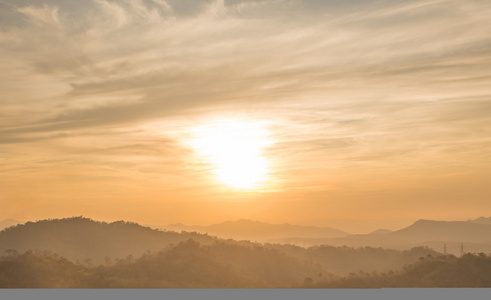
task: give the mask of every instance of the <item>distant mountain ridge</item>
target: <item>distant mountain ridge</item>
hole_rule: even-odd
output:
[[[94,221],[83,216],[63,219],[45,220],[12,226],[0,231],[0,254],[11,248],[22,252],[31,249],[47,250],[64,256],[73,261],[83,261],[88,258],[93,259],[94,263],[102,262],[106,256],[116,260],[130,255],[139,256],[149,251],[159,251],[170,245],[189,239],[193,239],[205,245],[223,238],[228,239],[254,241],[265,243],[290,244],[306,247],[321,245],[360,247],[370,246],[404,250],[420,246],[427,246],[442,252],[445,244],[448,253],[459,254],[463,245],[465,252],[478,252],[491,253],[491,225],[486,223],[491,218],[481,217],[474,220],[462,221],[445,221],[419,220],[407,227],[396,231],[378,230],[368,234],[349,234],[343,231],[326,227],[303,226],[287,224],[273,224],[248,220],[231,221],[207,226],[189,226],[178,224],[164,226],[165,230],[156,230],[133,223],[121,221],[110,223]],[[185,231],[180,233],[170,231]]]
[[[467,221],[444,221],[418,220],[412,225],[389,234],[390,237],[406,241],[407,242],[432,241],[457,241],[471,243],[491,243],[491,226]]]
[[[388,234],[393,232],[393,231],[385,229],[379,229],[374,231],[368,234],[372,235],[383,235]]]
[[[478,252],[491,253],[491,225],[485,224],[488,219],[483,217],[475,220],[463,221],[446,221],[418,220],[408,227],[395,231],[382,234],[354,234],[339,238],[309,239],[282,239],[272,240],[271,242],[285,243],[290,243],[303,246],[311,246],[325,244],[336,246],[342,246],[361,247],[366,246],[392,248],[395,249],[406,249],[417,246],[428,246],[442,251],[445,244],[450,253],[459,254],[461,250],[461,246],[465,247],[464,252]]]
[[[17,220],[11,219],[8,219],[0,221],[0,231],[4,230],[3,229],[23,223],[23,222]]]
[[[257,278],[257,272],[261,272],[270,280],[272,275],[266,275],[272,270],[275,276],[282,277],[288,272],[297,278],[300,270],[305,267],[314,272],[298,277],[312,276],[331,273],[346,275],[351,272],[357,272],[362,269],[368,272],[395,270],[422,257],[430,256],[437,257],[439,253],[431,249],[423,247],[402,251],[388,249],[364,247],[356,249],[347,247],[320,246],[307,249],[299,246],[219,239],[208,235],[187,232],[181,233],[157,230],[142,226],[136,223],[120,221],[110,223],[95,221],[81,216],[62,219],[52,219],[30,222],[12,227],[0,232],[0,265],[0,272],[14,273],[19,269],[11,264],[12,259],[22,258],[21,267],[34,267],[29,273],[35,274],[46,264],[59,263],[61,275],[70,264],[63,262],[65,258],[73,263],[74,270],[89,267],[97,274],[102,267],[118,266],[118,272],[123,272],[123,280],[128,266],[138,260],[144,264],[138,266],[133,276],[140,278],[140,267],[144,267],[148,274],[163,274],[170,279],[180,283],[184,281],[175,277],[179,270],[193,274],[207,274],[202,272],[203,268],[211,270],[208,274],[212,277],[217,268],[230,271],[242,269],[248,278]],[[151,259],[159,256],[163,261]],[[33,279],[36,283],[36,274]],[[238,222],[243,225],[248,223]]]
[[[470,222],[481,224],[491,225],[491,217],[479,217],[479,218],[472,220],[467,220]]]
[[[222,238],[229,238],[262,242],[272,239],[291,238],[299,237],[304,238],[329,238],[344,237],[349,235],[349,233],[336,229],[328,227],[321,227],[294,225],[286,223],[282,224],[274,224],[263,222],[242,219],[235,221],[229,221],[208,226],[188,226],[181,224],[172,224],[161,227],[164,229],[176,231],[181,231],[205,233]]]

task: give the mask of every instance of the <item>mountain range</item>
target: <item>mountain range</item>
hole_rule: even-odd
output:
[[[141,226],[135,223],[120,221],[111,223],[99,222],[82,217],[48,220],[15,225],[17,220],[3,220],[0,224],[8,224],[9,227],[0,232],[0,253],[10,249],[25,251],[29,249],[48,249],[55,252],[61,252],[69,259],[82,261],[88,258],[95,259],[95,262],[101,262],[108,253],[115,259],[125,258],[129,254],[139,256],[148,251],[159,251],[170,245],[192,238],[203,244],[209,244],[219,239],[243,240],[250,242],[281,244],[289,244],[305,247],[323,245],[357,247],[365,246],[404,250],[420,246],[430,247],[438,251],[458,255],[462,252],[479,253],[477,252],[491,253],[491,217],[481,217],[473,220],[461,221],[445,221],[419,220],[407,227],[394,231],[380,229],[368,234],[352,234],[332,228],[286,224],[276,224],[247,220],[232,221],[208,226],[188,226],[181,224],[175,224],[164,226],[159,229]]]
[[[445,221],[419,220],[407,227],[393,232],[381,230],[368,234],[354,234],[343,237],[314,239],[310,238],[291,238],[270,240],[270,242],[283,243],[289,243],[304,246],[310,246],[323,244],[327,244],[335,246],[340,246],[361,247],[365,246],[380,247],[395,249],[406,249],[417,246],[427,246],[439,251],[443,251],[454,254],[461,254],[461,252],[469,252],[473,253],[478,252],[491,253],[491,226],[487,222],[490,218],[479,218],[475,220],[461,221]]]
[[[10,260],[20,258],[19,264],[24,265],[36,257],[43,261],[47,259],[57,262],[62,258],[76,264],[90,267],[101,266],[124,266],[149,257],[165,257],[166,265],[175,269],[200,268],[217,263],[226,269],[245,268],[252,264],[256,264],[264,258],[267,262],[262,262],[260,268],[265,273],[269,263],[281,269],[288,265],[289,272],[295,272],[304,265],[315,274],[324,273],[341,274],[345,275],[362,270],[369,272],[396,270],[427,256],[435,257],[441,254],[429,248],[417,247],[407,250],[399,250],[365,247],[355,249],[347,247],[335,247],[328,245],[316,246],[308,248],[285,244],[260,243],[219,238],[194,232],[176,232],[153,229],[135,223],[120,221],[110,223],[95,221],[81,216],[62,219],[51,219],[17,225],[0,231],[0,259],[8,265]],[[147,261],[148,268],[152,269],[152,263]],[[170,253],[178,261],[167,257]],[[193,258],[198,266],[191,266]],[[207,258],[209,255],[214,256],[210,262]],[[255,271],[249,275],[255,277]]]
[[[459,257],[444,254],[427,247],[415,247],[405,250],[399,250],[368,246],[356,247],[321,245],[306,248],[289,244],[261,243],[220,238],[195,232],[174,232],[154,229],[130,222],[120,221],[110,223],[95,221],[81,216],[62,219],[49,219],[12,226],[0,231],[0,288],[272,288],[317,287],[439,287],[443,285],[455,287],[490,287],[489,263],[491,257],[483,253],[463,255]],[[468,241],[489,242],[488,225],[472,222],[449,222],[420,220],[410,226],[394,232],[379,230],[366,235],[350,235],[326,240],[359,240],[362,244],[399,241],[409,245],[425,239],[449,239],[464,238]],[[243,227],[251,222],[260,228],[278,228],[272,224],[242,220],[237,223]]]
[[[325,244],[336,246],[362,247],[367,246],[397,249],[409,249],[416,246],[426,246],[457,255],[462,252],[491,252],[491,217],[481,217],[473,220],[461,221],[447,221],[419,220],[407,227],[394,231],[380,229],[368,234],[351,234],[337,229],[326,227],[303,226],[287,224],[273,224],[248,220],[240,220],[233,222],[227,222],[206,226],[188,226],[181,224],[175,224],[164,226],[165,230],[206,233],[221,238],[227,238],[284,244],[292,244],[306,247]]]
[[[225,222],[208,226],[189,226],[181,224],[171,224],[159,228],[167,230],[205,233],[222,238],[230,238],[240,240],[247,240],[260,242],[264,242],[272,239],[297,237],[304,238],[331,238],[344,237],[350,234],[337,229],[326,227],[305,226],[288,224],[274,224],[243,219],[239,220]]]
[[[479,218],[472,220],[469,219],[468,222],[470,222],[480,224],[491,225],[491,217],[479,217]]]

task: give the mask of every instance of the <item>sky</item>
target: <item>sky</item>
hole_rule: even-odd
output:
[[[149,224],[179,223],[205,225],[239,219],[333,227],[361,234],[378,228],[399,229],[419,219],[462,220],[491,215],[491,51],[491,2],[485,0],[387,1],[246,0],[0,0],[0,219],[35,220],[83,215],[98,220],[126,220]]]

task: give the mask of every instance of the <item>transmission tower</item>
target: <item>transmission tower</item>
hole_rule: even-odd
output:
[[[446,256],[447,252],[447,247],[445,243],[443,246],[443,252]]]
[[[464,253],[464,245],[462,242],[460,247],[461,253],[461,257],[463,257]]]

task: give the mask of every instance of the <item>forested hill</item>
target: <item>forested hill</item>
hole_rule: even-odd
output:
[[[9,227],[0,232],[0,254],[10,249],[22,252],[29,250],[46,250],[54,254],[58,254],[74,262],[101,264],[108,259],[118,259],[125,258],[129,255],[139,257],[147,252],[159,251],[164,249],[169,245],[192,239],[203,244],[209,244],[217,239],[207,235],[195,233],[181,233],[161,231],[141,226],[135,223],[120,221],[109,223],[96,221],[81,217],[71,217],[73,218],[42,220]]]
[[[491,287],[491,257],[484,253],[474,254],[468,253],[459,258],[453,255],[421,258],[413,264],[406,266],[401,270],[395,272],[381,273],[369,273],[363,272],[353,273],[346,277],[336,276],[315,282],[311,281],[306,282],[306,287],[327,288],[430,288],[449,288],[453,287],[466,288],[478,288]]]
[[[136,259],[143,255],[158,252],[184,241],[192,240],[203,245],[209,245],[219,242],[246,247],[254,247],[258,246],[277,251],[301,261],[309,261],[322,266],[326,272],[330,272],[341,275],[360,270],[371,271],[397,270],[406,264],[412,263],[422,256],[431,255],[435,256],[439,254],[428,248],[419,248],[403,251],[365,247],[355,249],[347,247],[318,246],[307,249],[298,246],[277,244],[262,244],[245,241],[223,240],[203,234],[184,232],[180,233],[156,230],[133,223],[121,221],[110,223],[100,222],[80,217],[71,218],[37,221],[11,227],[0,232],[0,255],[9,252],[23,253],[29,250],[47,251],[52,254],[56,254],[73,262],[88,265],[110,264],[130,256]]]
[[[404,267],[423,260],[438,260],[440,254],[427,247],[419,247],[404,251],[369,247],[350,248],[324,245],[307,248],[291,245],[254,243],[246,241],[225,240],[197,233],[159,231],[133,223],[121,221],[111,223],[99,222],[81,217],[38,221],[10,227],[0,232],[0,287],[135,287],[193,287],[197,288],[248,287],[302,287],[305,283],[320,284],[326,280],[331,284],[338,282],[341,287],[344,279],[351,278],[351,274],[398,274]],[[384,278],[374,277],[376,281]]]
[[[223,242],[218,242],[211,245],[202,245],[192,240],[188,240],[166,250],[150,254],[146,254],[137,259],[129,258],[105,265],[91,266],[75,264],[58,256],[36,251],[29,251],[23,254],[11,253],[0,258],[0,288],[274,288],[301,286],[305,277],[313,277],[320,273],[320,267],[311,263],[292,258],[279,251],[258,246],[244,246]]]
[[[92,266],[73,263],[59,256],[37,251],[28,251],[22,254],[11,251],[0,258],[0,288],[294,288],[298,287],[337,288],[422,287],[491,287],[491,259],[483,253],[478,255],[466,254],[462,259],[451,256],[425,256],[399,270],[383,272],[368,272],[361,270],[345,275],[337,275],[327,272],[321,264],[292,257],[280,251],[258,245],[240,245],[222,241],[218,241],[210,245],[201,245],[191,239],[159,252],[145,255],[137,259],[129,257],[106,265]],[[376,249],[370,249],[381,254],[385,253]],[[356,249],[352,254],[358,254]]]

